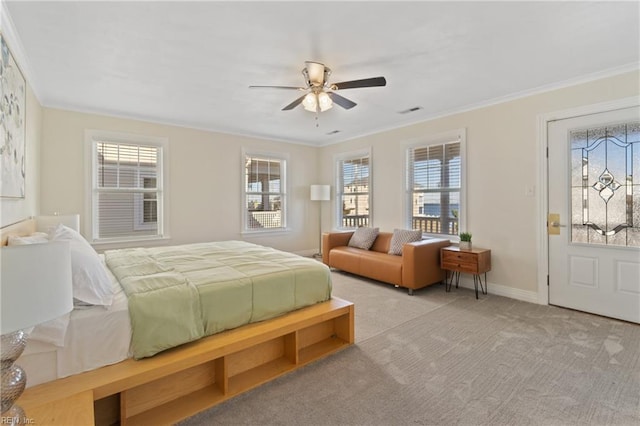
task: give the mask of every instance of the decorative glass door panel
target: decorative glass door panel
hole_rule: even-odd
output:
[[[640,120],[618,124],[570,131],[571,170],[571,242],[615,246],[640,247]]]

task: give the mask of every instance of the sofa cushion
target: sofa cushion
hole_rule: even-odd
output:
[[[373,244],[379,232],[379,228],[359,227],[355,231],[349,241],[348,246],[353,247],[360,248],[368,251]]]
[[[393,235],[391,241],[389,249],[388,254],[395,255],[402,255],[402,250],[405,243],[420,241],[422,238],[422,230],[416,230],[394,229]]]
[[[329,254],[329,265],[334,268],[344,271],[359,274],[361,273],[360,262],[361,254],[366,252],[361,249],[344,246],[332,248]]]
[[[360,258],[360,274],[377,280],[397,285],[402,285],[402,277],[403,261],[401,256],[392,256],[385,253],[370,251],[367,252],[363,252]]]
[[[388,253],[391,240],[392,236],[392,232],[386,232],[380,231],[378,235],[370,249],[370,251],[375,251],[381,253],[387,254]]]

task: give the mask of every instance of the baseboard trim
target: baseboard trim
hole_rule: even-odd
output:
[[[308,249],[306,250],[295,251],[292,253],[305,257],[312,257],[316,254],[318,254],[318,250]]]
[[[537,291],[529,291],[493,283],[489,282],[488,285],[488,293],[536,304],[547,304],[540,302]],[[461,273],[459,284],[459,286],[465,288],[473,290],[475,288],[472,277],[468,275],[463,276]],[[293,253],[306,257],[313,257],[318,251],[311,249],[306,250],[297,251]]]
[[[488,293],[532,303],[539,304],[538,294],[537,291],[529,291],[506,286],[489,282],[488,285]],[[460,278],[459,286],[464,288],[475,289],[472,277],[461,277]]]

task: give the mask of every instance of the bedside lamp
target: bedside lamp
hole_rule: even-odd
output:
[[[310,197],[311,201],[326,201],[330,200],[330,185],[311,185],[310,190]],[[322,207],[320,202],[319,205],[319,253],[314,254],[314,257],[322,255],[321,243],[322,235],[321,226],[322,228]]]
[[[0,283],[1,375],[1,397],[2,417],[8,424],[24,422],[24,411],[14,403],[22,393],[26,384],[26,375],[23,369],[13,363],[22,354],[27,340],[25,329],[53,319],[71,311],[73,306],[71,260],[69,243],[64,242],[52,242],[48,243],[10,246],[0,248]]]

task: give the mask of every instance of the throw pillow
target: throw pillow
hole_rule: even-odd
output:
[[[394,229],[393,235],[390,244],[390,248],[388,254],[395,255],[402,255],[402,248],[405,243],[420,241],[422,238],[422,230],[412,230]]]
[[[356,229],[354,233],[348,242],[348,246],[353,247],[360,248],[365,250],[369,250],[372,245],[377,237],[379,232],[379,228],[361,227]]]

